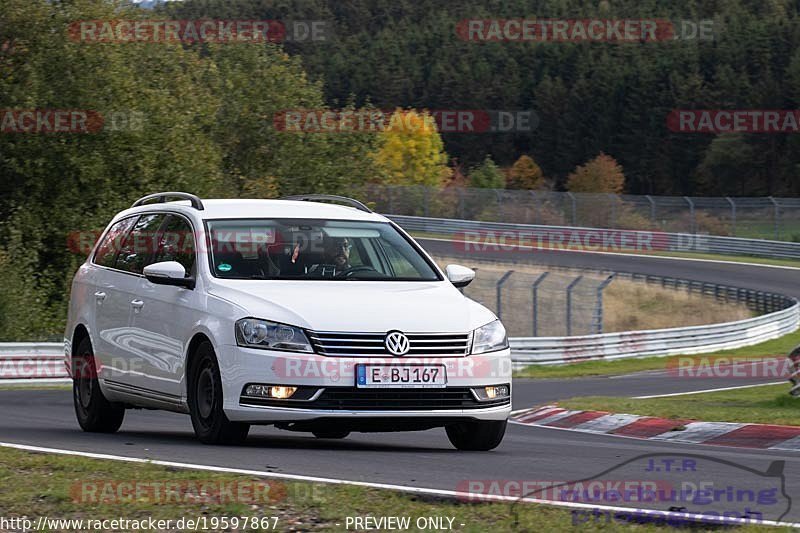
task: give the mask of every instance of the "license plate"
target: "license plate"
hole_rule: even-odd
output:
[[[447,381],[444,365],[357,365],[356,376],[356,387],[367,388],[441,388],[446,386]]]

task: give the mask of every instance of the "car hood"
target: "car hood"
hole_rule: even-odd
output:
[[[384,332],[397,329],[406,332],[467,332],[494,320],[494,314],[483,306],[467,298],[448,282],[317,281],[215,280],[209,288],[209,293],[242,307],[244,315],[290,324],[319,331],[368,332]]]

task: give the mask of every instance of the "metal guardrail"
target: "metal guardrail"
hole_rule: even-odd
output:
[[[464,246],[471,245],[487,247],[493,246],[487,236],[507,239],[505,246],[529,246],[547,249],[578,249],[586,251],[598,250],[603,251],[675,252],[749,256],[782,259],[800,259],[800,243],[697,234],[619,229],[605,229],[581,227],[536,225],[394,215],[386,215],[407,231],[455,236],[465,241]]]
[[[509,339],[514,367],[520,367],[532,364],[554,364],[571,363],[595,359],[613,360],[627,358],[707,353],[757,344],[792,332],[800,328],[800,302],[793,298],[767,293],[758,293],[766,296],[755,301],[770,302],[775,305],[785,304],[783,308],[760,316],[733,322],[699,326],[566,337],[519,337]],[[52,379],[69,377],[63,363],[63,345],[58,343],[1,343],[0,348],[0,380],[17,379]],[[730,288],[735,291],[741,291],[745,289]]]
[[[760,197],[710,197],[627,195],[616,194],[451,187],[431,187],[370,184],[350,193],[369,202],[377,212],[416,216],[578,227],[654,230],[676,233],[711,234],[723,236],[773,239],[777,241],[800,241],[800,198]]]
[[[514,363],[517,367],[532,364],[555,364],[576,362],[595,359],[613,360],[627,358],[684,354],[688,355],[713,352],[757,344],[792,332],[800,328],[800,303],[794,301],[791,306],[779,311],[756,317],[739,321],[711,325],[570,337],[538,337],[510,339]]]
[[[63,380],[69,377],[64,361],[63,351],[64,347],[63,343],[41,342],[29,343],[19,342],[0,343],[0,380],[7,382],[12,381],[22,383],[27,381],[36,382],[43,380]]]

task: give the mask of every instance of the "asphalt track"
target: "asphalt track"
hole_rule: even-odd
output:
[[[344,440],[324,440],[269,428],[254,428],[246,444],[232,449],[201,445],[195,441],[188,417],[165,412],[129,411],[121,431],[114,435],[82,434],[75,421],[69,391],[54,390],[2,390],[0,396],[0,442],[216,466],[429,489],[466,490],[469,480],[500,480],[554,482],[590,479],[621,480],[671,479],[670,483],[712,484],[714,489],[765,490],[779,486],[779,477],[763,476],[774,460],[772,475],[782,470],[786,494],[779,489],[777,498],[747,503],[718,497],[706,503],[643,502],[627,499],[609,504],[626,507],[663,509],[680,505],[692,512],[756,510],[766,519],[800,522],[800,453],[654,442],[510,424],[503,444],[491,453],[459,452],[451,448],[442,429],[411,433],[355,434]],[[800,296],[800,271],[757,266],[672,260],[660,258],[566,252],[523,252],[512,259],[564,266],[604,268],[689,278]],[[625,376],[567,380],[515,380],[515,410],[571,396],[601,394],[636,396],[737,386],[776,379],[685,379],[660,371]],[[661,453],[679,461],[694,460],[700,467],[656,474],[647,470],[648,455]],[[423,245],[433,253],[452,252],[452,244],[422,239]],[[501,482],[492,489],[516,495],[514,483]],[[509,252],[499,252],[499,257],[509,259]],[[548,498],[546,494],[535,493],[530,496]],[[798,501],[792,508],[791,497]]]
[[[463,251],[464,247],[447,240],[418,238],[418,242],[432,255],[461,256],[469,267],[469,258],[488,260],[526,262],[563,267],[597,269],[674,277],[706,282],[726,284],[732,286],[785,294],[800,298],[800,269],[785,268],[741,263],[708,261],[657,256],[613,253],[598,253],[573,251],[540,250],[529,248],[502,250],[494,249]]]

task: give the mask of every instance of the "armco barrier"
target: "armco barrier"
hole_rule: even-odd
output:
[[[711,325],[569,337],[539,337],[510,339],[514,363],[517,367],[529,364],[557,364],[596,359],[611,360],[636,357],[707,353],[757,344],[795,331],[800,325],[800,304],[795,299],[789,307],[779,311],[739,321]]]
[[[587,251],[598,249],[604,251],[624,251],[628,249],[642,251],[664,251],[729,255],[738,255],[782,259],[800,259],[800,243],[693,234],[669,233],[649,231],[534,225],[392,215],[386,215],[407,231],[465,237],[474,236],[477,245],[487,246],[485,237],[487,233],[501,237],[504,232],[511,237],[512,247],[518,238],[535,246],[540,238],[546,247],[566,248],[572,243]],[[627,239],[626,243],[619,242],[622,235]]]
[[[27,380],[57,380],[70,377],[64,364],[63,343],[20,343],[0,343],[0,380],[7,381],[23,382]]]
[[[512,359],[516,368],[531,364],[558,364],[597,359],[611,360],[636,357],[707,353],[757,344],[792,332],[800,327],[800,303],[792,298],[784,297],[787,307],[761,316],[733,322],[689,327],[566,337],[545,337],[511,338]],[[64,378],[68,377],[63,361],[63,345],[58,343],[0,343],[0,380],[43,379]]]

